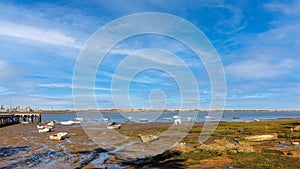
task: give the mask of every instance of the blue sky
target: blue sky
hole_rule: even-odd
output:
[[[111,21],[123,16],[140,12],[159,12],[172,14],[187,20],[204,32],[216,49],[218,53],[225,70],[227,86],[227,94],[226,109],[300,109],[300,74],[299,62],[300,44],[300,1],[271,1],[249,0],[232,2],[219,0],[207,1],[190,1],[186,0],[164,1],[155,0],[147,1],[136,0],[132,1],[98,1],[94,0],[86,1],[25,1],[1,0],[0,6],[0,104],[9,105],[30,105],[35,108],[56,109],[73,109],[72,84],[73,71],[79,53],[91,35],[100,28]],[[187,63],[195,76],[199,85],[200,97],[200,108],[208,109],[211,99],[211,90],[208,76],[201,62],[193,52],[178,41],[167,37],[156,35],[140,35],[124,40],[115,46],[99,66],[95,83],[95,92],[100,108],[107,109],[114,108],[111,92],[111,82],[114,71],[126,56],[137,50],[152,48],[161,48],[174,53]],[[132,82],[129,91],[131,102],[134,108],[150,108],[149,95],[154,89],[163,91],[166,98],[166,108],[178,108],[180,101],[180,94],[176,81],[163,72],[156,70],[148,70],[138,74]]]

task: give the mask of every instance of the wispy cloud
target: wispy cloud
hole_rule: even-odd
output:
[[[1,24],[0,31],[0,35],[4,36],[8,36],[12,37],[19,38],[36,41],[39,42],[46,43],[54,45],[65,46],[75,48],[81,48],[81,45],[72,37],[66,35],[61,32],[55,30],[51,30],[51,29],[33,26],[14,23],[12,22],[0,21],[0,26]]]
[[[292,60],[288,59],[282,61],[278,63],[259,59],[249,59],[251,60],[247,60],[236,62],[227,66],[226,67],[225,69],[226,73],[240,78],[247,79],[256,79],[265,78],[269,79],[270,78],[274,78],[280,75],[283,75],[289,72],[289,68],[295,64],[296,63]]]
[[[300,1],[296,0],[292,0],[290,3],[282,2],[273,2],[266,4],[265,5],[266,8],[272,11],[288,14],[288,15],[293,14],[293,15],[295,14],[299,14],[300,12]]]

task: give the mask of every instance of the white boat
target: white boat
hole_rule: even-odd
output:
[[[39,133],[48,132],[52,129],[46,128],[43,129],[39,129]]]
[[[134,117],[129,117],[126,119],[133,120],[134,120]]]
[[[37,128],[40,129],[44,129],[44,126],[42,125],[37,125]]]
[[[45,129],[46,128],[51,129],[55,126],[47,125],[37,125],[37,128],[40,129]]]
[[[187,117],[186,120],[189,121],[196,121],[196,119],[192,117]]]
[[[205,116],[204,117],[204,118],[209,119],[212,117],[207,115]]]
[[[106,117],[102,118],[103,121],[109,121],[109,118],[104,118]]]
[[[254,119],[255,122],[259,122],[261,120],[258,119]]]
[[[118,124],[114,122],[111,123],[111,125],[110,123],[108,127],[107,125],[107,129],[120,129],[121,128],[121,124]]]
[[[63,125],[68,125],[79,124],[82,122],[80,121],[76,121],[68,120],[70,121],[65,121],[59,122]]]
[[[140,118],[139,121],[142,122],[148,122],[148,119],[142,118]]]
[[[61,133],[54,134],[49,136],[49,139],[52,140],[57,140],[55,141],[60,140],[61,140],[67,137],[68,135],[68,133],[66,132],[59,132]]]
[[[175,115],[171,117],[175,119],[180,119],[182,117],[180,116]]]
[[[175,125],[182,124],[182,122],[180,118],[179,119],[175,119],[174,123]]]
[[[169,118],[163,118],[163,120],[171,121],[173,119]]]
[[[83,121],[83,118],[81,118],[77,117],[77,118],[74,119],[78,121]]]
[[[49,126],[54,126],[55,125],[54,121],[51,121],[46,124]]]
[[[30,123],[26,121],[22,121],[24,122],[21,122],[21,124],[28,124]]]

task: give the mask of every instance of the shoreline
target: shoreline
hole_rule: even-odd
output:
[[[201,147],[198,141],[199,136],[203,123],[196,122],[182,141],[184,144],[183,148],[179,146],[175,153],[168,156],[159,155],[151,157],[153,162],[149,163],[149,158],[133,160],[127,158],[107,151],[103,147],[92,141],[81,125],[64,126],[59,124],[55,125],[54,132],[44,133],[37,133],[36,124],[18,124],[0,128],[0,133],[2,133],[0,137],[2,157],[0,167],[8,168],[21,167],[29,168],[36,167],[40,168],[47,167],[51,168],[55,167],[62,168],[67,165],[70,168],[101,168],[118,166],[127,168],[150,167],[161,166],[163,160],[169,161],[163,164],[168,168],[173,168],[179,165],[183,168],[200,168],[205,163],[208,168],[213,168],[220,162],[220,168],[228,166],[234,166],[238,168],[246,167],[233,161],[243,161],[249,162],[246,164],[254,166],[248,168],[257,168],[258,161],[249,159],[248,156],[256,156],[277,160],[289,159],[286,164],[291,165],[300,158],[300,146],[296,147],[290,144],[290,138],[288,134],[290,131],[289,127],[298,123],[299,119],[291,119],[287,120],[275,120],[245,123],[243,122],[222,122],[216,129],[211,137],[202,146],[205,150],[196,147]],[[265,144],[249,146],[254,152],[247,154],[244,158],[245,153],[240,153],[232,150],[215,155],[215,149],[221,146],[221,153],[224,147],[234,146],[233,144],[237,139],[245,136],[278,132],[278,139]],[[172,123],[161,123],[134,123],[122,124],[121,129],[115,129],[122,134],[132,138],[138,138],[138,134],[154,134],[168,130]],[[58,141],[53,141],[49,140],[49,135],[58,132],[68,132],[70,136],[64,140]],[[177,158],[176,153],[184,152],[184,159],[180,161],[172,161],[172,157]],[[299,141],[300,133],[294,133],[294,141]],[[108,142],[112,141],[108,132],[107,135]],[[204,148],[212,147],[213,151]],[[221,163],[225,159],[227,159],[227,163]],[[204,159],[198,158],[206,155]],[[165,153],[172,153],[172,151]]]
[[[66,114],[85,113],[121,113],[119,112],[126,113],[156,113],[154,112],[161,113],[194,113],[192,112],[199,113],[217,113],[222,111],[220,110],[180,110],[182,111],[176,110],[43,110],[39,111],[32,111],[34,112],[38,112],[42,114]],[[248,112],[255,113],[268,113],[270,112],[275,113],[279,113],[283,112],[285,113],[300,112],[300,110],[224,110],[221,112],[226,113],[250,113]]]

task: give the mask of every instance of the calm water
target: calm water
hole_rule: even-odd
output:
[[[215,114],[210,114],[211,118],[205,118],[209,113],[198,113],[193,112],[189,113],[176,113],[174,112],[170,113],[149,112],[145,113],[105,113],[99,114],[101,113],[79,114],[42,114],[42,121],[51,120],[63,121],[72,120],[77,117],[82,117],[85,121],[90,122],[104,122],[101,118],[105,117],[110,119],[110,121],[119,122],[124,122],[126,118],[130,118],[134,122],[140,122],[141,119],[146,119],[150,122],[167,122],[169,121],[163,118],[172,118],[172,116],[179,115],[183,121],[194,120],[198,120],[202,121],[209,120],[215,120],[218,118],[213,115]],[[254,119],[262,120],[283,119],[296,118],[300,118],[300,112],[226,112],[219,116],[221,121],[254,121]]]

